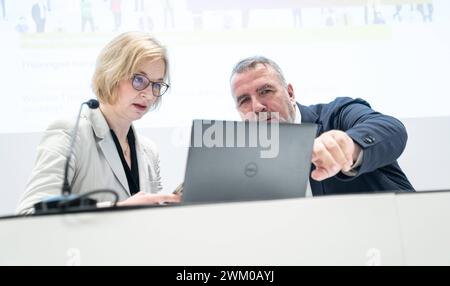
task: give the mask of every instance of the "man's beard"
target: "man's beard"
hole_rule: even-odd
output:
[[[243,121],[249,121],[272,122],[278,122],[295,123],[296,113],[295,107],[290,101],[287,97],[284,103],[285,103],[287,111],[287,118],[281,118],[279,112],[261,112],[257,113],[253,112],[245,113],[240,113],[240,116]]]

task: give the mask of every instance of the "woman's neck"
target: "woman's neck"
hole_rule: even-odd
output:
[[[109,126],[114,132],[120,142],[126,142],[127,140],[127,135],[129,131],[131,124],[131,122],[122,118],[116,113],[114,111],[110,106],[100,104],[100,109],[104,116]]]

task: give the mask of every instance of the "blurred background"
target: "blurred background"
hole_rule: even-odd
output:
[[[229,78],[233,65],[242,58],[254,55],[264,55],[276,61],[284,71],[287,81],[293,84],[297,100],[306,105],[331,101],[338,96],[361,97],[368,101],[375,110],[400,118],[408,128],[410,140],[400,163],[414,185],[419,190],[450,188],[449,168],[450,118],[448,76],[450,72],[450,0],[248,0],[244,1],[192,0],[0,0],[0,31],[2,38],[0,49],[0,80],[1,84],[0,127],[0,178],[2,182],[0,215],[12,213],[34,164],[35,150],[42,132],[51,121],[61,117],[75,120],[75,116],[81,102],[93,97],[90,84],[96,58],[101,48],[117,34],[132,30],[146,31],[152,34],[168,49],[170,60],[171,88],[159,110],[150,113],[135,124],[142,132],[158,144],[161,154],[163,182],[167,193],[183,180],[191,122],[193,118],[238,120],[230,93]]]

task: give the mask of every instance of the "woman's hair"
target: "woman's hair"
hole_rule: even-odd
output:
[[[92,80],[92,88],[99,101],[114,104],[117,100],[117,88],[120,81],[130,79],[137,71],[137,67],[143,62],[148,60],[152,61],[163,60],[165,64],[165,72],[164,79],[169,80],[169,66],[166,49],[155,39],[147,33],[139,32],[127,32],[120,35],[115,38],[105,46],[98,57],[94,74]],[[159,96],[156,102],[153,106],[153,109],[160,104],[161,98]]]

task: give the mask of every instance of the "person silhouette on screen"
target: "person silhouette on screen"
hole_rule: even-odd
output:
[[[119,205],[132,205],[155,204],[167,202],[174,203],[180,201],[180,196],[160,194],[162,190],[159,163],[159,157],[155,144],[139,134],[133,126],[133,122],[142,118],[148,111],[156,108],[161,102],[161,98],[170,87],[166,82],[169,77],[167,51],[157,40],[145,33],[139,32],[128,32],[118,36],[105,46],[98,58],[92,81],[92,89],[99,102],[99,109],[85,109],[80,118],[80,123],[69,168],[69,181],[74,194],[79,195],[98,189],[108,189],[116,191],[120,200]],[[17,213],[33,213],[33,205],[53,195],[60,195],[64,177],[64,167],[70,144],[70,136],[74,122],[59,120],[52,123],[45,132],[37,150],[37,159],[24,193],[17,208]],[[97,198],[102,203],[108,203],[108,196]]]
[[[428,3],[426,4],[427,10],[427,17],[430,23],[431,22],[433,21],[433,16],[434,8],[433,3]]]
[[[162,6],[163,4],[164,23],[164,28],[166,29],[175,27],[174,14],[173,7],[174,3],[171,2],[174,0],[163,0]]]
[[[139,6],[139,10],[136,11],[138,14],[139,29],[142,31],[152,31],[154,27],[154,22],[152,16],[152,15],[155,11],[154,12],[154,7],[151,6],[151,2],[147,0],[148,1],[141,1]]]
[[[302,9],[300,8],[294,8],[293,10],[292,8],[292,12],[294,24],[295,29],[296,27],[301,28],[303,24],[302,15]]]
[[[31,14],[36,26],[36,31],[37,33],[41,33],[45,32],[45,27],[47,16],[47,6],[45,2],[46,1],[40,0],[39,1],[35,3],[32,7]]]
[[[263,120],[268,122],[313,123],[317,124],[319,129],[313,148],[310,182],[311,191],[314,196],[322,195],[364,192],[402,191],[414,191],[413,187],[396,161],[405,148],[407,140],[407,131],[401,122],[393,117],[382,114],[373,110],[365,100],[340,97],[329,103],[304,106],[297,102],[293,85],[286,81],[280,67],[273,61],[265,57],[257,56],[241,60],[233,68],[230,79],[231,90],[238,112],[243,120]]]
[[[6,11],[5,0],[0,0],[2,12],[2,19],[5,20],[6,20]]]
[[[401,13],[403,5],[396,5],[395,9],[395,13],[393,15],[393,19],[399,21],[397,22],[402,22],[402,18]]]
[[[90,25],[91,32],[95,31],[93,12],[92,0],[82,0],[80,1],[81,19],[81,32],[85,32],[86,23]]]
[[[385,21],[381,13],[382,12],[376,11],[374,11],[374,15],[373,24],[379,25],[380,24],[385,24]]]
[[[431,3],[427,3],[429,4],[417,4],[416,8],[422,17],[423,22],[432,22],[433,8],[433,4]]]
[[[110,8],[113,15],[114,21],[114,30],[115,32],[119,30],[122,24],[122,0],[111,0],[110,4]]]
[[[25,17],[21,16],[18,21],[17,25],[15,26],[15,30],[20,33],[27,33],[29,29],[27,22]]]

